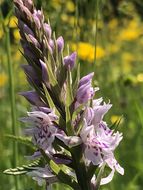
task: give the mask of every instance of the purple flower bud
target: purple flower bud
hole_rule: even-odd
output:
[[[57,42],[58,51],[60,52],[63,51],[64,45],[64,40],[62,36],[58,37],[56,42]]]
[[[65,57],[64,60],[64,64],[67,69],[72,69],[74,67],[76,60],[77,53],[75,52],[74,52],[70,55]]]
[[[33,84],[33,82],[38,86],[40,86],[41,83],[37,75],[37,74],[32,66],[28,65],[22,65],[22,67],[27,77],[28,82],[31,84]]]
[[[38,29],[42,28],[41,27],[41,22],[42,24],[44,20],[44,16],[43,13],[39,10],[34,10],[33,17],[35,23]]]
[[[94,72],[93,72],[89,74],[81,78],[81,79],[79,83],[79,87],[85,84],[90,83],[94,75]]]
[[[78,103],[79,102],[81,104],[85,103],[90,99],[92,98],[94,94],[94,90],[92,86],[91,88],[91,84],[85,84],[81,86],[77,91],[77,93],[76,98]]]
[[[24,2],[20,0],[16,0],[18,1],[15,1],[16,6],[15,11],[16,16],[19,18],[23,17],[21,18],[28,21],[30,21],[32,20],[32,15],[30,11],[23,3]]]
[[[34,14],[38,17],[41,22],[45,21],[44,20],[44,16],[42,11],[40,10],[34,10]]]
[[[30,34],[28,36],[30,41],[30,43],[31,41],[34,46],[39,48],[40,46],[40,45],[36,38],[34,37]]]
[[[43,26],[46,37],[49,39],[51,38],[51,35],[52,31],[50,25],[46,23],[44,23]]]
[[[51,39],[50,38],[48,46],[48,50],[49,50],[51,54],[53,53],[55,48],[54,43],[55,42]]]
[[[21,13],[24,13],[22,15],[25,20],[25,16],[28,20],[30,19],[31,20],[32,15],[28,8],[23,5],[20,6],[21,11],[20,9]]]
[[[44,102],[43,103],[39,96],[35,91],[26,91],[28,92],[24,92],[18,93],[21,95],[25,97],[32,105],[39,106],[46,106]]]
[[[27,35],[30,34],[33,36],[34,36],[34,34],[32,30],[23,22],[20,20],[19,19],[18,26],[20,30],[20,34],[21,32],[22,37],[24,37],[23,33],[26,33]]]
[[[14,0],[14,4],[19,5],[23,5],[23,1],[21,0]]]
[[[32,0],[24,0],[24,5],[30,10],[34,9],[33,8],[33,4]]]
[[[40,60],[42,71],[42,78],[45,83],[45,84],[49,86],[49,82],[47,81],[49,81],[48,78],[47,66],[46,65],[42,60]]]
[[[28,57],[28,60],[33,61],[37,64],[39,64],[39,59],[37,59],[37,58],[33,53],[31,50],[31,49],[28,44],[23,41],[21,41],[22,46],[24,51],[24,55],[27,59]]]
[[[34,36],[34,34],[32,30],[25,24],[23,26],[23,32],[27,34],[29,34],[33,36]]]
[[[35,24],[39,30],[41,27],[41,23],[39,19],[35,13],[33,15],[33,19],[35,23]]]

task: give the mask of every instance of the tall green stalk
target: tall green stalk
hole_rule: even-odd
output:
[[[94,66],[95,66],[97,54],[97,41],[98,27],[98,20],[99,6],[99,0],[96,0],[95,9],[95,34],[94,38],[95,42],[95,46],[94,59]]]
[[[78,21],[79,23],[79,16],[78,3],[79,3],[78,0],[76,0],[75,4],[76,2],[75,16],[75,33],[76,37],[75,35],[76,45],[76,50],[78,53],[78,48],[79,38],[78,29],[79,25]]]
[[[16,135],[16,110],[15,97],[14,88],[13,71],[11,57],[10,39],[10,37],[9,28],[5,26],[5,30],[6,38],[6,49],[7,57],[8,67],[9,83],[10,103],[11,101],[11,111],[12,127],[12,133],[15,137]],[[16,167],[17,166],[18,154],[17,147],[17,143],[15,142],[13,142],[13,167]],[[18,182],[17,177],[14,178],[15,182],[15,189],[18,190]]]

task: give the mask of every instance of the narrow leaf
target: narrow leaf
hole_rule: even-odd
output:
[[[74,96],[77,90],[80,79],[80,64],[77,64],[77,70],[76,77],[75,81],[73,85],[73,90]]]
[[[68,106],[65,107],[66,111],[66,126],[67,134],[70,136],[74,135],[74,132],[73,127],[71,121],[71,116],[70,111]]]
[[[70,106],[73,101],[72,85],[72,81],[71,74],[70,70],[68,70],[67,75],[66,91],[66,105],[69,106]]]
[[[9,135],[10,134],[4,136],[18,142],[19,143],[23,144],[30,147],[31,148],[35,150],[35,148],[30,138],[26,137],[19,136]]]
[[[38,161],[35,161],[27,165],[22,165],[21,167],[11,168],[4,171],[3,173],[9,175],[21,175],[25,174],[30,171],[35,169],[33,168],[36,167],[40,165],[40,160],[36,160]]]
[[[57,108],[52,99],[45,85],[43,83],[43,87],[46,97],[47,100],[50,108],[54,110],[55,110],[55,114],[59,117],[58,123],[63,124],[60,126],[65,126],[65,122]]]

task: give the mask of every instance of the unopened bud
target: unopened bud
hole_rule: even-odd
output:
[[[42,71],[42,79],[47,85],[48,83],[48,75],[46,63],[45,63],[41,60],[40,60]]]
[[[81,104],[85,103],[90,99],[92,98],[94,94],[94,90],[92,86],[91,88],[91,84],[84,84],[86,85],[82,85],[77,91],[77,95],[76,96],[77,102],[79,102]]]
[[[94,72],[93,72],[89,74],[81,78],[81,79],[79,83],[79,87],[85,84],[90,83],[94,75]]]
[[[26,91],[28,92],[24,92],[18,93],[21,95],[25,97],[32,105],[39,106],[45,106],[45,105],[40,98],[38,94],[34,91]]]
[[[60,52],[63,51],[64,45],[64,40],[62,36],[58,37],[56,42],[57,42],[58,51]]]
[[[50,25],[46,23],[44,23],[43,26],[46,37],[49,39],[51,38],[51,35],[52,31]]]
[[[76,60],[77,53],[75,52],[70,55],[65,57],[64,60],[64,64],[66,68],[71,69],[74,67]]]
[[[39,48],[40,46],[40,45],[36,38],[34,37],[30,34],[28,36],[31,43],[35,46]]]
[[[18,22],[18,26],[20,30],[20,32],[22,36],[23,37],[24,37],[23,33],[29,35],[27,34],[32,34],[30,35],[34,36],[34,34],[32,30],[23,22],[20,20]]]

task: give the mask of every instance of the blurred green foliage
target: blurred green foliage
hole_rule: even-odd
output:
[[[39,8],[42,6],[47,19],[50,18],[51,25],[57,36],[63,35],[66,42],[70,47],[70,51],[77,50],[79,55],[79,61],[81,65],[82,75],[86,74],[94,70],[95,76],[94,85],[100,87],[100,92],[96,93],[96,97],[103,96],[107,101],[111,100],[113,107],[106,117],[109,124],[115,123],[113,122],[122,116],[124,116],[118,129],[123,132],[124,138],[116,153],[119,162],[125,169],[125,175],[121,176],[116,173],[113,180],[109,185],[100,188],[104,190],[141,190],[143,185],[143,150],[143,65],[143,58],[142,54],[143,48],[143,0],[112,0],[108,1],[86,0],[47,0],[37,0],[36,3]],[[12,166],[12,140],[5,137],[5,134],[12,134],[11,121],[8,68],[6,52],[6,39],[2,24],[2,20],[0,18],[0,136],[1,140],[0,147],[1,154],[0,161],[0,188],[5,190],[14,189],[14,177],[2,175],[3,170]],[[18,120],[19,117],[24,116],[29,108],[29,104],[21,97],[19,97],[18,92],[30,89],[20,66],[21,64],[26,63],[19,50],[21,49],[19,40],[20,40],[16,24],[16,20],[13,15],[12,2],[8,0],[1,1],[0,6],[4,20],[3,24],[10,28],[13,75],[15,86],[15,96],[17,109],[15,111],[17,115],[17,133],[21,136],[24,127]],[[30,178],[23,176],[19,176],[19,190],[25,190],[40,189]],[[18,143],[18,161],[20,165],[29,162],[22,156],[32,154],[31,149]],[[55,189],[60,189],[65,187],[55,185]]]

